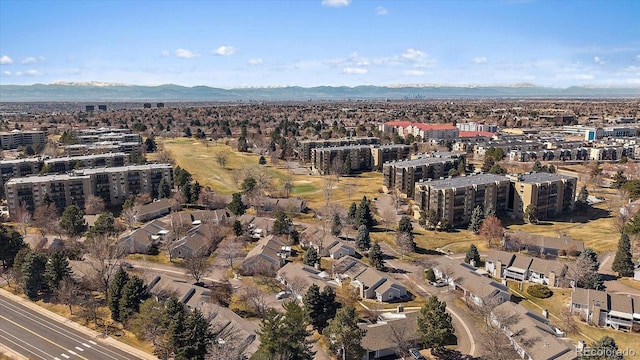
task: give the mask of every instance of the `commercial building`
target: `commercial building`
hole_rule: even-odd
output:
[[[4,185],[10,215],[14,212],[24,203],[30,211],[42,204],[46,194],[60,210],[72,204],[84,209],[86,196],[93,195],[103,198],[107,206],[121,205],[128,197],[150,192],[155,197],[161,179],[172,182],[172,168],[170,164],[150,164],[148,165],[141,165],[107,168],[76,170],[71,174],[53,175],[13,178]]]
[[[564,126],[561,131],[566,134],[583,137],[587,141],[593,141],[605,138],[635,137],[637,133],[637,128],[633,127],[596,127],[590,126],[577,125],[573,126]]]
[[[0,132],[0,149],[5,150],[15,149],[22,146],[26,146],[30,145],[35,146],[44,146],[46,139],[46,132],[42,131],[31,131],[13,130],[9,132]]]
[[[467,224],[475,207],[480,205],[483,209],[492,208],[496,211],[506,210],[510,184],[509,179],[505,176],[490,174],[481,174],[470,176],[456,177],[442,180],[426,181],[416,181],[414,198],[417,206],[423,211],[427,212],[431,210],[435,211],[438,217],[446,219],[453,226],[461,226]]]
[[[312,149],[317,148],[336,147],[340,146],[359,145],[374,145],[380,143],[380,139],[376,137],[355,137],[351,138],[328,139],[308,140],[300,141],[297,151],[298,151],[298,156],[301,161],[305,163],[311,162],[312,158]]]
[[[383,164],[383,184],[387,190],[396,189],[410,197],[413,196],[416,182],[429,179],[437,179],[447,176],[450,170],[457,170],[461,163],[464,167],[465,159],[463,154],[448,153],[423,156],[408,160],[388,162]]]

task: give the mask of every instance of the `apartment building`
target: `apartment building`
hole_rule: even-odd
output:
[[[372,153],[370,145],[348,145],[343,146],[316,148],[311,149],[311,159],[312,169],[323,175],[337,172],[345,173],[361,171],[369,171],[373,169]]]
[[[351,138],[325,139],[309,140],[300,141],[297,151],[300,160],[305,163],[311,162],[312,158],[312,149],[319,148],[343,146],[356,145],[375,145],[380,143],[380,139],[376,137],[353,137]]]
[[[80,156],[69,156],[44,160],[44,164],[49,168],[50,172],[57,173],[61,173],[81,168],[121,167],[129,165],[129,156],[125,153],[119,152],[117,153],[111,153]]]
[[[468,122],[466,123],[457,123],[456,126],[460,132],[479,132],[496,133],[498,130],[498,126],[494,124],[488,124],[481,122]]]
[[[410,157],[411,146],[402,144],[393,144],[391,145],[384,145],[372,147],[371,149],[373,164],[374,169],[379,171],[383,169],[383,164],[392,161],[396,161],[406,159]]]
[[[7,199],[9,214],[12,215],[24,204],[29,210],[33,210],[42,204],[45,199],[45,194],[55,204],[57,208],[62,209],[69,205],[75,205],[81,208],[85,207],[85,199],[91,192],[89,176],[82,176],[63,174],[61,175],[54,175],[12,178],[5,185],[5,194]]]
[[[75,170],[70,174],[53,175],[13,178],[4,185],[10,216],[24,203],[31,211],[43,203],[45,194],[61,209],[72,204],[84,208],[87,195],[93,195],[102,197],[108,207],[122,204],[128,197],[144,193],[150,193],[156,197],[158,186],[163,177],[166,181],[172,182],[172,168],[170,164],[150,164],[119,167]]]
[[[388,135],[393,136],[398,135],[404,138],[410,135],[417,137],[419,136],[423,141],[430,140],[450,140],[458,138],[459,130],[456,126],[445,124],[438,124],[416,123],[408,121],[391,121],[380,125],[379,130]]]
[[[135,153],[141,153],[142,148],[142,144],[137,142],[98,142],[100,143],[86,144],[77,144],[64,146],[64,154],[68,156],[78,156],[96,154],[119,152],[128,154]]]
[[[92,135],[79,135],[75,137],[78,144],[90,144],[102,142],[109,142],[132,143],[142,143],[141,135],[137,133],[132,133],[110,132],[112,133],[107,133]]]
[[[510,180],[505,176],[490,174],[479,174],[479,175],[456,177],[442,180],[428,181],[419,181],[415,183],[414,199],[420,210],[427,212],[434,210],[439,218],[446,218],[452,226],[462,226],[468,223],[474,208],[479,205],[486,209],[490,207],[497,211],[505,210],[507,206],[508,194],[510,186]]]
[[[4,160],[0,160],[0,172],[3,186],[9,179],[16,177],[23,177],[25,176],[39,173],[41,169],[42,163],[40,158],[24,158],[26,159]]]
[[[9,132],[0,132],[0,148],[3,150],[17,149],[18,147],[30,145],[34,146],[38,145],[40,146],[44,146],[46,139],[46,132],[42,131],[33,131],[13,130]]]
[[[413,197],[416,182],[431,179],[437,179],[447,176],[451,169],[457,170],[460,163],[464,164],[465,159],[463,154],[446,153],[444,154],[438,154],[415,157],[415,159],[389,162],[383,164],[383,184],[387,190],[396,189],[409,197]]]
[[[73,172],[78,175],[88,175],[91,180],[91,193],[102,198],[108,206],[121,205],[128,197],[140,194],[149,193],[156,198],[159,184],[163,178],[167,181],[172,182],[172,168],[170,164],[149,164],[145,165],[133,165],[121,167],[77,170]]]
[[[523,218],[524,210],[530,205],[536,206],[539,219],[545,219],[552,218],[561,213],[570,210],[573,206],[575,200],[577,183],[577,178],[561,175],[546,173],[523,173],[525,174],[508,175],[510,182],[507,209],[515,218]]]

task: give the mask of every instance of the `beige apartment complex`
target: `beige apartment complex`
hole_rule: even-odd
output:
[[[33,145],[37,145],[44,146],[46,139],[46,132],[42,131],[30,131],[14,130],[9,132],[0,132],[0,148],[3,150],[15,149],[21,146]]]
[[[528,173],[507,176],[488,174],[483,174],[430,181],[420,181],[415,184],[415,190],[414,199],[421,211],[435,211],[439,218],[447,219],[452,226],[463,226],[469,222],[473,209],[479,205],[484,209],[491,208],[498,212],[505,212],[516,218],[523,218],[524,210],[531,204],[536,206],[538,211],[538,218],[543,219],[552,218],[571,209],[575,200],[577,178],[547,173]]]
[[[436,154],[422,154],[417,157],[410,160],[403,160],[384,163],[382,168],[383,174],[383,184],[386,190],[396,189],[409,197],[413,197],[416,182],[429,179],[438,179],[442,177],[446,177],[451,169],[457,170],[460,163],[464,163],[464,155],[449,153],[440,153]]]
[[[60,209],[72,204],[84,209],[86,197],[91,194],[102,198],[107,206],[121,205],[128,197],[140,194],[149,193],[156,198],[159,184],[163,178],[171,184],[172,180],[172,168],[170,164],[150,164],[108,168],[76,170],[71,174],[24,177],[11,179],[4,185],[10,216],[24,203],[30,211],[42,204],[46,194],[56,205]]]

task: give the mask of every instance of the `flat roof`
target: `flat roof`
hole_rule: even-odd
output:
[[[114,172],[131,171],[140,170],[163,169],[172,169],[172,166],[169,164],[147,164],[143,165],[132,165],[120,167],[103,168],[89,169],[84,169],[76,170],[75,173],[80,174],[88,175],[97,173]]]
[[[460,160],[457,158],[453,158],[449,157],[445,158],[435,157],[422,157],[417,159],[405,160],[393,161],[387,162],[383,165],[395,166],[397,168],[412,167],[416,166],[433,164],[438,163],[442,163],[451,161]]]
[[[542,172],[537,172],[535,173],[530,173],[518,174],[518,182],[531,183],[535,183],[555,181],[563,179],[578,179],[574,177],[550,173]]]
[[[455,177],[447,179],[426,181],[420,181],[415,184],[418,185],[427,185],[435,189],[440,189],[455,188],[467,186],[477,184],[492,184],[490,183],[509,181],[509,180],[506,176],[493,174],[479,174],[469,176]]]
[[[62,161],[78,161],[92,159],[100,158],[104,158],[120,156],[129,156],[125,153],[121,152],[117,152],[113,153],[109,153],[97,154],[77,156],[71,156],[52,158],[45,160],[45,163],[51,162]]]
[[[60,175],[55,175],[33,176],[13,178],[8,181],[6,185],[19,184],[29,184],[54,181],[64,181],[73,180],[90,179],[90,177],[86,175],[78,175],[58,174]]]

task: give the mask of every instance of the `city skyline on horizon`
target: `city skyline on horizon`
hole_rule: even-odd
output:
[[[613,87],[640,87],[640,29],[634,26],[634,14],[640,13],[640,3],[636,2],[515,0],[457,1],[402,1],[315,0],[311,1],[225,1],[205,2],[99,1],[93,2],[55,1],[0,1],[0,85],[25,85],[60,82],[76,83],[95,82],[153,86],[167,84],[224,88],[300,86],[304,87],[419,84],[461,86],[509,86],[521,84],[561,88],[575,86]]]

